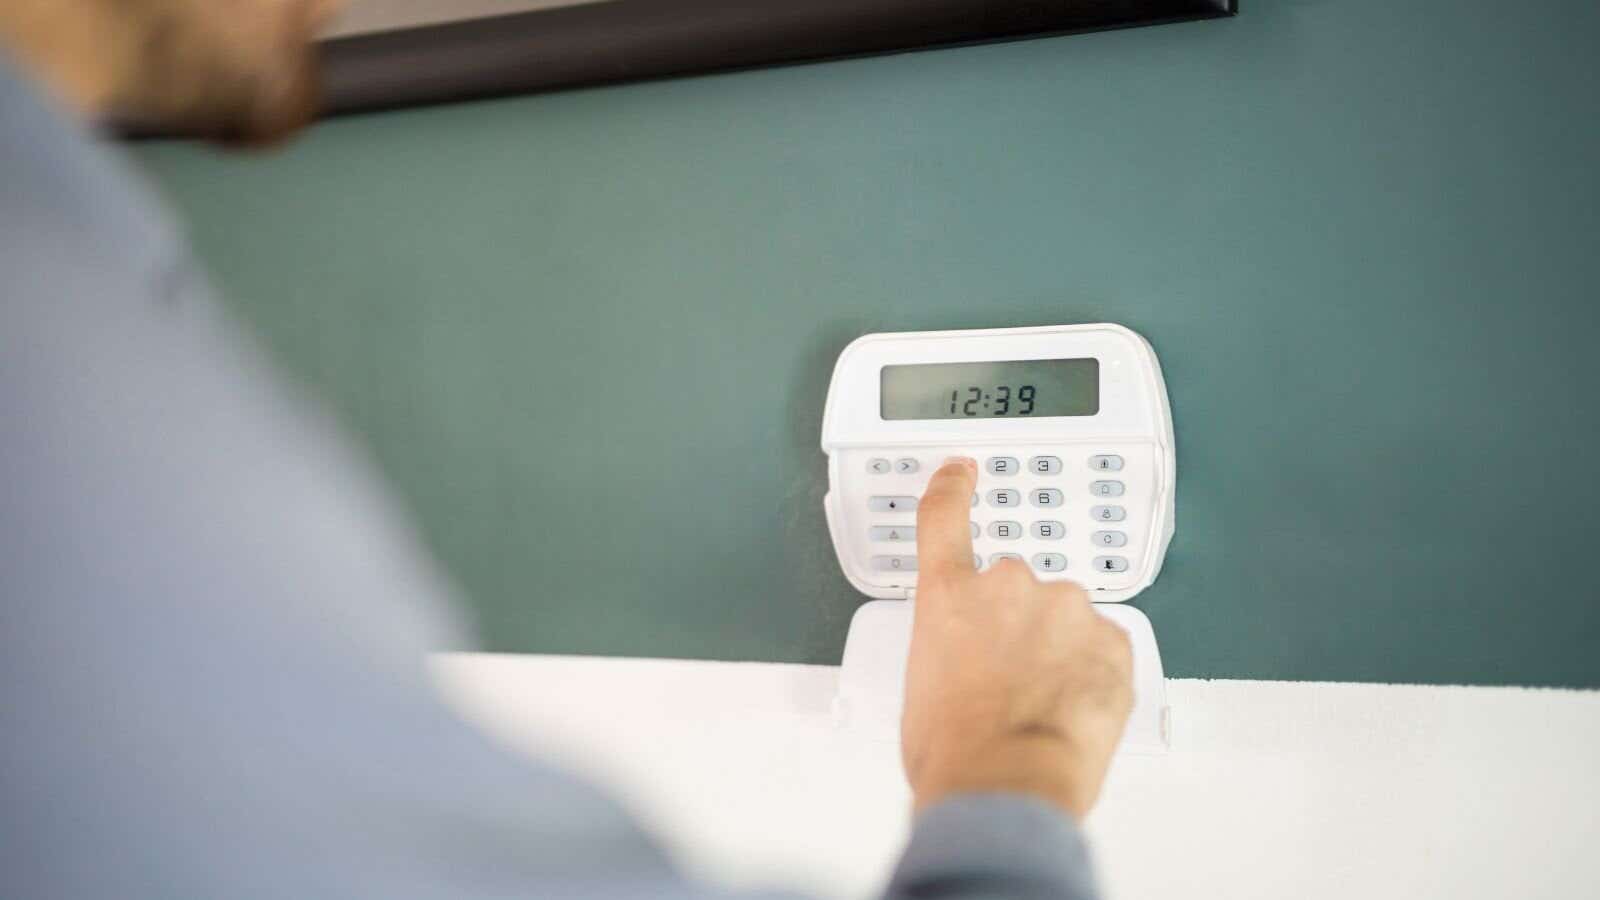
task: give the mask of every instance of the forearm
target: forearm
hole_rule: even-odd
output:
[[[1076,824],[1056,807],[1023,794],[975,793],[952,796],[927,808],[918,817],[912,837],[887,890],[884,900],[966,900],[970,898],[1051,898],[1055,900],[1093,900],[1097,895],[1087,853]]]

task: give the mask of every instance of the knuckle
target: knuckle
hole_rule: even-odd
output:
[[[1051,590],[1058,599],[1074,606],[1080,606],[1086,611],[1089,607],[1088,595],[1078,583],[1071,581],[1059,581],[1050,583]]]
[[[1107,622],[1098,639],[1099,649],[1108,663],[1114,666],[1120,671],[1131,671],[1133,660],[1132,642],[1128,634],[1119,627]]]

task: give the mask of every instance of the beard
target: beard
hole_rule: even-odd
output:
[[[136,40],[134,72],[113,102],[112,118],[120,126],[139,132],[205,139],[232,146],[254,147],[278,143],[312,122],[321,107],[320,71],[314,42],[317,23],[308,3],[219,4],[204,0],[119,0],[132,15],[128,23]]]

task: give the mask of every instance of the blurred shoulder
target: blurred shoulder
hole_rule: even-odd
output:
[[[114,271],[124,275],[161,273],[185,255],[181,231],[151,188],[111,140],[73,117],[4,55],[0,53],[0,279],[25,278],[28,284],[40,284],[40,276],[53,272],[70,279],[76,274],[104,275]]]

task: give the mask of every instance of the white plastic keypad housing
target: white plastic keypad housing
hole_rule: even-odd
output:
[[[975,564],[985,569],[1002,554],[1018,554],[1044,580],[1070,579],[1082,585],[1097,604],[1128,600],[1156,579],[1174,530],[1175,458],[1170,408],[1160,368],[1151,345],[1132,330],[1111,323],[1029,328],[864,335],[845,348],[835,366],[824,413],[821,447],[829,458],[829,489],[824,502],[833,545],[846,577],[863,594],[888,602],[915,598],[915,505],[932,473],[949,456],[977,458],[981,475],[972,508]],[[919,420],[885,420],[880,414],[880,374],[884,366],[1090,358],[1099,362],[1099,403],[1092,415],[1051,417],[989,416]],[[897,716],[899,681],[886,685],[884,673],[902,672],[910,618],[909,603],[868,603],[853,621],[841,673],[840,712],[860,717],[867,706]],[[1167,717],[1159,654],[1148,620],[1133,607],[1098,607],[1134,639],[1137,704],[1123,746],[1158,750],[1166,745]]]

